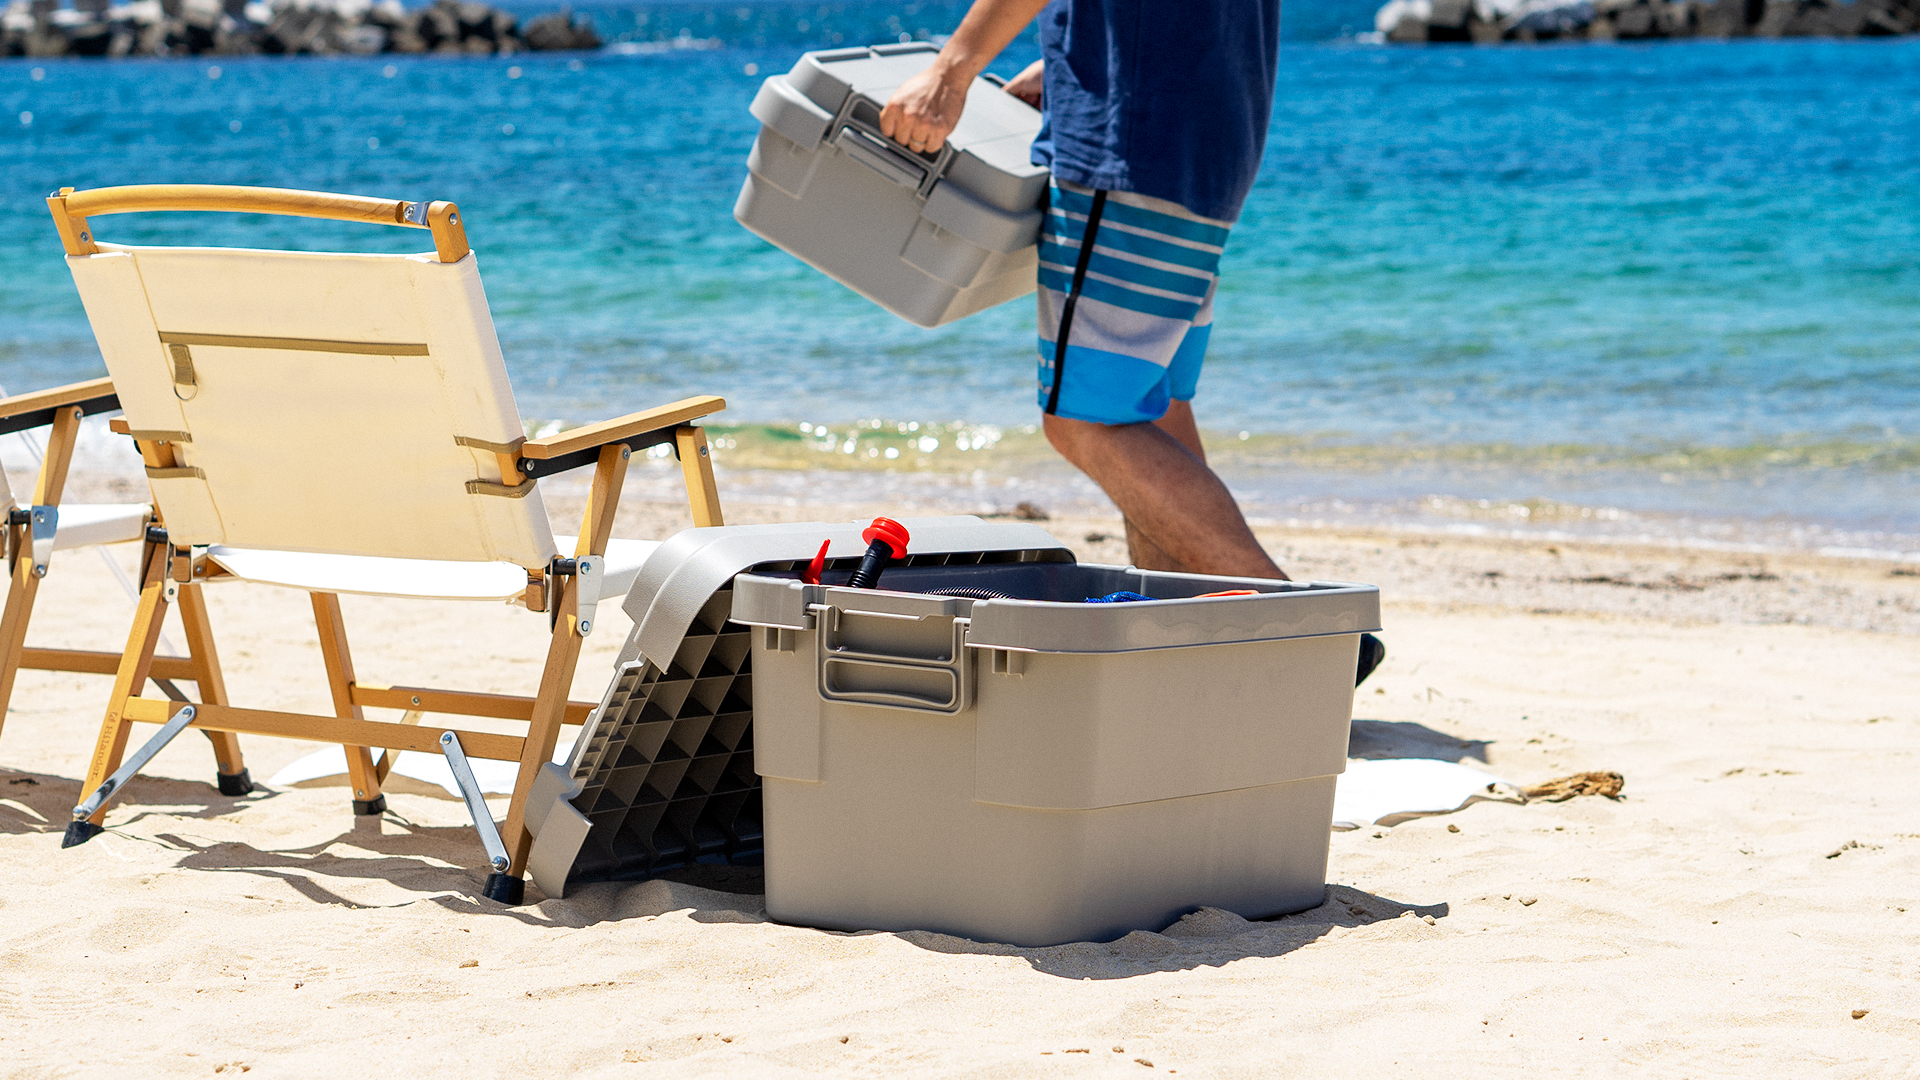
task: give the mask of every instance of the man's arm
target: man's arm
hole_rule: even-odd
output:
[[[969,86],[986,67],[1037,15],[1049,0],[977,0],[929,69],[907,80],[896,90],[880,116],[881,133],[917,152],[933,152],[940,149],[960,118]]]

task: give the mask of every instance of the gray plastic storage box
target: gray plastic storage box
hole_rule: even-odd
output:
[[[527,802],[526,823],[535,836],[528,869],[539,890],[558,898],[573,884],[637,879],[697,863],[759,864],[762,846],[760,781],[754,770],[753,678],[747,628],[730,620],[734,575],[748,569],[788,574],[807,564],[825,538],[831,541],[828,580],[845,580],[866,549],[859,524],[789,523],[686,530],[667,541],[644,564],[622,607],[634,622],[600,705],[588,718],[567,766],[543,766]],[[1070,562],[1073,556],[1037,526],[964,517],[903,519],[915,538],[908,566],[964,563]]]
[[[1072,563],[1050,555],[1016,563],[891,567],[875,590],[804,584],[790,571],[736,577],[730,617],[753,631],[755,767],[762,779],[767,909],[778,920],[838,929],[927,929],[1022,946],[1114,938],[1136,929],[1158,930],[1199,905],[1261,919],[1322,903],[1335,782],[1345,765],[1359,633],[1378,629],[1378,590],[1366,585],[1205,577]],[[1085,604],[1120,589],[1159,598],[1147,603]],[[1199,599],[1199,593],[1251,588],[1258,594]]]
[[[1037,239],[1048,172],[1030,162],[1030,146],[1041,126],[1040,113],[985,79],[975,80],[957,128],[939,153],[916,154],[879,134],[879,112],[896,87],[931,64],[939,50],[929,43],[906,44],[806,53],[788,74],[767,78],[750,108],[763,125],[748,159],[749,173],[736,205],[735,217],[750,230],[904,319],[924,327],[937,326],[1034,291],[1037,268]]]

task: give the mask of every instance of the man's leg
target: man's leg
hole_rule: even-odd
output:
[[[1160,422],[1108,426],[1048,415],[1043,419],[1048,440],[1065,458],[1097,482],[1121,510],[1127,521],[1131,557],[1140,568],[1249,577],[1286,578],[1253,536],[1229,491],[1206,464],[1188,402],[1175,401]]]
[[[1166,414],[1154,424],[1172,436],[1204,463],[1207,456],[1192,415],[1191,402],[1173,399]],[[1136,565],[1143,568],[1177,570],[1185,569],[1160,549],[1129,521],[1125,521],[1125,529],[1130,552]]]

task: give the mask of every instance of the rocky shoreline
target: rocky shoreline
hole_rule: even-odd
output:
[[[1920,32],[1920,0],[1639,0],[1390,0],[1376,14],[1376,29],[1389,43],[1463,43],[1490,44],[1564,39],[1602,41],[1677,38],[1904,36]]]
[[[441,54],[502,55],[516,52],[595,49],[603,44],[590,22],[565,9],[520,23],[516,17],[482,2],[439,0],[429,6],[406,11],[398,0],[137,0],[72,0],[72,7],[61,7],[61,0],[9,0],[0,16],[0,57],[175,57],[179,56]]]

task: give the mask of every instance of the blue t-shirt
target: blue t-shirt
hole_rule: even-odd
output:
[[[1280,0],[1052,0],[1040,17],[1046,123],[1033,146],[1033,163],[1049,167],[1057,178],[1096,189],[1129,191],[1176,202],[1197,215],[1234,221],[1254,181],[1263,151],[1275,86],[1280,25]]]

